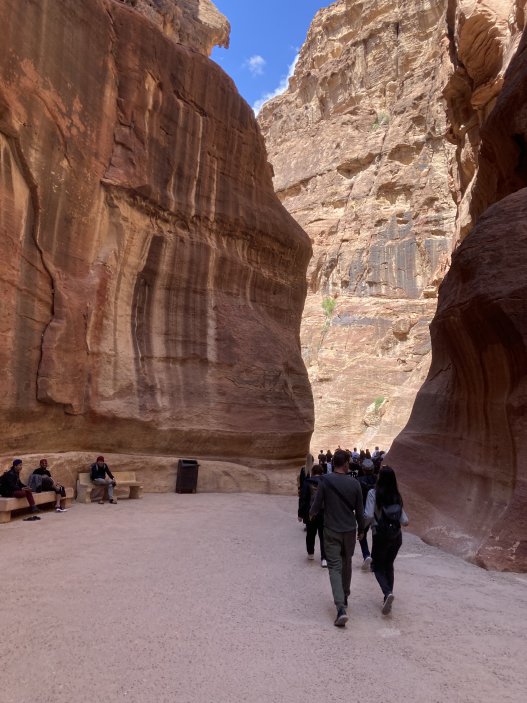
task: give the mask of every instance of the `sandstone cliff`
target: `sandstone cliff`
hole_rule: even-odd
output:
[[[165,34],[177,42],[201,52],[209,56],[215,45],[228,48],[229,42],[230,26],[228,21],[218,10],[210,0],[118,0],[133,7],[152,22]]]
[[[527,65],[525,36],[519,41],[524,27],[524,2],[510,3],[459,3],[451,17],[452,56],[462,56],[464,63],[457,66],[445,91],[450,106],[451,134],[457,144],[456,183],[459,194],[458,232],[463,241],[453,256],[451,268],[441,288],[437,315],[432,324],[433,361],[427,381],[419,393],[407,427],[394,444],[389,459],[400,468],[406,490],[416,508],[414,526],[424,538],[491,568],[527,571],[527,448],[526,444],[527,296],[524,267],[527,248],[527,171],[525,163],[527,124]]]
[[[288,92],[266,104],[258,116],[275,174],[275,187],[280,199],[312,238],[314,253],[308,272],[308,293],[301,332],[302,346],[315,397],[316,421],[312,447],[388,445],[407,420],[415,394],[426,376],[430,359],[429,324],[436,306],[436,292],[449,260],[456,209],[448,180],[455,149],[445,138],[447,123],[442,95],[448,55],[446,2],[366,2],[339,0],[317,14],[304,44]]]
[[[412,519],[412,528],[425,539],[491,568],[527,571],[525,402],[527,292],[523,283],[526,243],[526,91],[525,0],[451,0],[447,2],[362,2],[341,0],[316,15],[288,92],[267,105],[260,116],[275,172],[275,186],[283,202],[311,235],[315,255],[308,273],[309,292],[302,333],[304,351],[313,383],[317,413],[315,443],[390,441],[405,423],[429,361],[428,323],[434,312],[436,291],[448,267],[449,251],[458,247],[440,293],[440,305],[432,327],[433,363],[404,432],[398,436],[387,459],[397,468]]]
[[[2,452],[86,450],[221,457],[259,466],[294,465],[305,456],[312,427],[312,400],[299,345],[298,332],[305,291],[305,273],[311,252],[308,238],[275,198],[264,145],[251,111],[222,70],[205,56],[214,41],[226,41],[226,23],[207,0],[140,0],[136,3],[113,0],[53,0],[39,4],[5,0],[0,3],[4,50],[0,54],[0,286],[2,308],[0,341]]]

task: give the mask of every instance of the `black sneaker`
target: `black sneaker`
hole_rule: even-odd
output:
[[[33,506],[31,509],[31,513],[37,513],[41,512],[41,511],[37,506]]]
[[[337,612],[337,616],[334,622],[334,625],[338,627],[344,627],[348,621],[348,617],[346,611],[344,607],[340,607]]]

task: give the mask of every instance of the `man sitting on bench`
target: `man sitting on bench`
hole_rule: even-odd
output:
[[[90,480],[96,485],[107,487],[109,500],[109,503],[115,504],[118,502],[113,499],[113,490],[116,484],[116,482],[113,475],[109,469],[108,465],[104,461],[104,456],[98,456],[96,462],[90,466]],[[102,498],[99,500],[99,504],[104,504],[104,493]],[[108,475],[108,480],[105,476]]]
[[[20,473],[22,469],[22,459],[15,459],[10,469],[3,474],[0,478],[0,495],[7,497],[26,498],[33,514],[41,511],[35,504],[31,489],[20,480]]]
[[[55,483],[48,468],[48,463],[46,459],[41,459],[39,467],[34,470],[29,478],[29,486],[31,490],[37,492],[50,491],[54,491],[56,496],[55,506],[56,512],[66,512],[67,509],[61,507],[61,497],[66,498],[66,492],[64,486]]]

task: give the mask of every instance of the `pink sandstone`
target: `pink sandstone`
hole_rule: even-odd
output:
[[[0,291],[2,306],[0,338],[2,453],[59,451],[120,452],[153,455],[198,455],[262,467],[292,467],[303,460],[311,436],[313,417],[311,391],[300,354],[298,330],[305,293],[305,273],[311,252],[308,238],[275,198],[264,145],[252,112],[223,71],[206,57],[214,41],[227,42],[228,25],[208,0],[125,3],[114,0],[51,0],[43,4],[3,0],[0,11],[4,48],[0,56]]]

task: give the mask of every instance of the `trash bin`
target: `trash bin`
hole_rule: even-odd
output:
[[[176,483],[176,493],[196,493],[197,485],[199,464],[197,460],[193,459],[180,459],[178,463]]]

